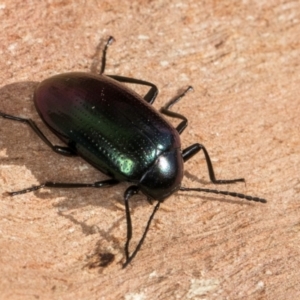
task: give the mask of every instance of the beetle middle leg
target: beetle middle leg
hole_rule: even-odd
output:
[[[18,117],[7,114],[0,112],[0,117],[11,120],[27,124],[34,132],[34,133],[38,135],[42,141],[46,144],[55,152],[62,155],[69,156],[73,156],[77,154],[69,147],[60,146],[56,145],[53,145],[49,140],[38,127],[33,120],[25,118]]]
[[[142,236],[135,249],[130,256],[129,251],[129,247],[130,241],[132,237],[132,226],[130,210],[129,206],[129,202],[130,198],[139,192],[138,186],[131,186],[125,191],[124,196],[125,208],[127,227],[127,235],[126,242],[124,248],[126,260],[122,267],[125,268],[133,259],[136,255],[140,249],[146,237],[148,230],[149,232],[150,225],[155,214],[159,208],[160,202],[158,201],[147,223],[146,227]],[[112,187],[120,182],[112,178],[107,180],[91,183],[73,183],[51,182],[46,182],[40,185],[35,186],[21,190],[7,193],[9,196],[13,196],[35,191],[44,188],[98,188]]]
[[[125,268],[133,259],[136,255],[140,249],[145,239],[151,223],[153,219],[155,214],[159,208],[160,202],[157,203],[147,223],[146,227],[142,236],[135,249],[130,256],[129,251],[129,247],[130,241],[132,237],[132,226],[131,215],[129,205],[129,201],[131,197],[139,192],[138,186],[131,186],[125,191],[124,196],[125,208],[127,227],[127,235],[126,242],[124,248],[126,260],[122,267]],[[107,180],[101,181],[93,183],[72,183],[50,182],[46,182],[42,184],[18,191],[12,192],[7,193],[8,195],[13,196],[26,193],[35,191],[45,187],[48,188],[88,188],[86,187],[99,188],[110,187],[115,185],[119,183],[116,179],[109,179]]]
[[[39,185],[33,186],[22,190],[6,193],[10,196],[13,196],[30,192],[36,191],[43,188],[86,188],[90,187],[95,188],[99,188],[110,187],[115,185],[119,183],[120,182],[114,179],[107,179],[109,180],[100,181],[92,183],[69,183],[55,182],[51,182],[49,181]]]

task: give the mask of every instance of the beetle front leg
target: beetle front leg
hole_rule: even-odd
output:
[[[229,180],[217,180],[214,172],[212,163],[209,155],[206,149],[202,144],[197,143],[188,147],[182,151],[182,156],[185,163],[188,160],[201,150],[204,152],[205,158],[207,164],[210,180],[215,184],[227,184],[239,182],[245,182],[244,178],[241,178]]]
[[[137,186],[130,186],[126,191],[124,197],[125,207],[127,226],[127,237],[124,249],[126,258],[126,264],[129,260],[129,244],[132,237],[132,226],[130,210],[129,205],[129,199],[134,195],[138,193],[139,189]]]
[[[38,127],[33,120],[14,116],[10,115],[0,112],[0,117],[11,120],[16,121],[27,124],[34,132],[34,133],[38,135],[42,141],[46,144],[55,152],[62,155],[69,156],[74,156],[77,154],[69,147],[60,146],[56,145],[53,145]]]

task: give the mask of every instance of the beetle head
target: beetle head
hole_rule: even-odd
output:
[[[165,199],[173,193],[180,188],[180,186],[183,176],[183,161],[181,151],[178,147],[164,152],[160,154],[155,162],[143,176],[138,185],[143,193],[147,196],[151,198],[162,202]]]

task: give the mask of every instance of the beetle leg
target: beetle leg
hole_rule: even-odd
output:
[[[188,160],[201,150],[204,152],[205,158],[207,164],[210,180],[215,184],[225,184],[239,182],[245,182],[244,178],[241,178],[229,180],[217,180],[214,172],[210,157],[206,149],[203,145],[197,143],[188,147],[182,151],[182,156],[185,163]]]
[[[105,75],[112,78],[120,82],[127,83],[150,86],[150,89],[144,97],[144,100],[150,104],[153,104],[158,94],[158,88],[153,84],[149,82],[132,78],[125,77],[116,75]],[[102,62],[100,70],[100,75],[103,75],[105,71],[106,63],[106,59],[108,47],[115,41],[113,37],[111,36],[110,36],[107,41],[103,51],[102,58]]]
[[[138,188],[137,186],[130,186],[126,191],[124,196],[125,208],[126,213],[127,229],[127,237],[125,245],[125,249],[126,263],[129,259],[129,244],[132,237],[132,227],[131,216],[129,206],[129,200],[133,195],[137,194],[139,189]]]
[[[148,221],[142,237],[133,253],[129,256],[129,244],[132,237],[132,227],[131,216],[129,206],[129,199],[134,195],[138,193],[139,189],[137,186],[130,186],[126,191],[124,195],[125,208],[126,212],[127,228],[127,239],[125,245],[125,251],[126,261],[123,265],[123,269],[124,268],[133,260],[137,253],[140,249],[145,239],[150,226],[152,220],[157,210],[159,209],[160,204],[159,200],[155,207]]]
[[[77,154],[69,147],[60,146],[52,144],[38,127],[33,120],[14,116],[6,114],[0,112],[0,116],[4,118],[23,123],[25,123],[40,137],[42,141],[50,147],[54,152],[67,156],[73,156]]]
[[[163,107],[161,108],[160,112],[171,117],[177,118],[182,120],[176,128],[176,129],[180,135],[181,134],[187,126],[188,122],[187,118],[184,116],[178,113],[176,113],[170,110],[170,108],[185,96],[188,91],[192,91],[193,90],[192,86],[189,86],[183,93],[177,96],[169,102]]]
[[[13,196],[30,192],[38,190],[45,187],[52,188],[85,188],[89,187],[96,188],[110,187],[119,183],[120,182],[114,179],[107,179],[109,180],[100,181],[92,183],[71,183],[51,182],[46,182],[40,185],[30,187],[19,191],[10,192],[6,193],[10,196]]]
[[[100,73],[101,74],[103,74],[105,70],[106,64],[106,56],[108,47],[116,40],[111,36],[110,36],[107,41],[103,51],[101,64]]]
[[[150,82],[133,78],[125,77],[117,75],[105,75],[116,80],[123,83],[129,83],[133,84],[149,86],[150,88],[150,89],[144,97],[143,97],[145,101],[149,103],[149,104],[153,104],[158,94],[158,90],[157,86]]]

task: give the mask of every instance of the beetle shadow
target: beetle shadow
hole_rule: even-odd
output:
[[[105,268],[109,266],[115,259],[115,255],[109,251],[104,249],[100,246],[102,245],[98,245],[95,249],[93,254],[89,255],[87,255],[87,258],[88,262],[83,266],[83,270],[84,268],[93,269],[98,269],[98,274],[104,273],[102,272],[103,268]]]
[[[44,181],[63,182],[83,182],[90,183],[107,179],[107,177],[86,162],[80,156],[68,157],[60,155],[52,151],[33,131],[28,125],[20,122],[10,120],[0,117],[0,165],[5,165],[5,170],[15,169],[15,167],[20,167],[11,178],[14,178],[14,187],[13,191],[26,188],[38,183],[42,184]],[[124,213],[120,219],[114,222],[110,222],[111,228],[104,232],[98,232],[101,236],[118,244],[110,235],[111,230],[120,224],[120,222],[126,222],[125,217],[125,210],[123,200],[123,195],[126,189],[126,183],[119,183],[121,184],[108,188],[81,188],[76,190],[68,188],[62,189],[48,188],[33,192],[38,198],[46,200],[60,199],[52,205],[57,208],[60,216],[67,218],[75,224],[80,225],[84,234],[90,234],[94,233],[93,227],[81,222],[66,212],[79,208],[89,206],[98,206],[113,211],[122,209]],[[29,82],[18,82],[4,86],[0,90],[0,112],[15,116],[32,119],[53,144],[64,145],[46,126],[40,118],[35,108],[33,101],[33,93],[39,82],[27,81]],[[141,197],[134,197],[130,204],[133,211],[138,206],[148,205],[147,201],[141,201]],[[31,183],[23,179],[24,173],[24,165],[37,182]],[[3,185],[0,189],[4,192],[12,192]]]
[[[198,176],[189,172],[190,171],[184,170],[184,177],[188,178],[189,180],[197,182],[197,184],[201,184],[202,186],[206,185],[211,184],[208,180],[205,180],[199,179],[199,174]]]
[[[100,68],[103,62],[102,61],[103,55],[103,51],[107,42],[107,39],[105,39],[101,38],[97,45],[95,49],[95,53],[91,56],[92,60],[90,68],[90,72],[95,74],[99,74],[100,72]]]
[[[106,179],[106,176],[91,166],[79,157],[66,157],[53,152],[32,130],[28,125],[18,122],[0,118],[0,164],[13,167],[24,167],[31,172],[34,178],[37,182],[42,183],[46,181],[63,182],[85,182],[89,183]],[[113,233],[114,229],[119,227],[121,223],[126,223],[123,201],[123,195],[126,188],[126,182],[109,188],[102,189],[90,188],[75,189],[44,189],[33,193],[39,198],[45,200],[60,199],[52,205],[58,209],[58,215],[67,219],[76,225],[81,227],[83,234],[88,235],[97,233],[102,238],[111,243],[122,252],[124,246],[120,240],[114,237]],[[32,119],[53,144],[64,145],[46,126],[40,118],[34,106],[33,99],[33,94],[38,82],[27,81],[29,82],[19,82],[7,85],[0,89],[0,111],[12,115]],[[110,225],[106,230],[101,230],[95,225],[90,226],[85,222],[80,221],[71,214],[70,211],[87,206],[98,206],[112,211],[119,210],[123,210],[123,215],[116,220],[110,221]],[[224,201],[230,203],[240,203],[242,202],[231,200],[222,200],[216,197],[208,197],[198,193],[183,193],[189,197],[197,197],[203,200],[218,201]],[[133,214],[136,207],[149,205],[144,195],[134,197],[130,204]],[[31,184],[24,186],[21,177],[17,177],[23,175],[25,169],[20,169],[19,173],[12,177],[15,181],[16,190],[28,188]],[[187,176],[204,186],[208,182],[203,182],[196,176],[186,172]],[[100,243],[96,252],[99,252]],[[122,209],[118,202],[122,204]],[[4,186],[4,191],[7,191]]]
[[[0,156],[0,164],[16,166],[26,166],[30,171],[38,182],[42,183],[46,181],[63,182],[85,182],[90,183],[107,179],[107,177],[86,162],[80,157],[68,157],[60,155],[52,151],[32,130],[28,125],[18,122],[5,119],[0,117],[0,152],[4,149],[5,154]],[[112,187],[100,189],[92,188],[81,188],[79,192],[72,189],[44,189],[34,192],[40,199],[59,198],[66,198],[66,200],[61,200],[53,206],[69,210],[78,208],[89,205],[94,206],[100,206],[113,211],[121,209],[119,203],[123,204],[123,194],[129,184],[121,183]],[[0,89],[0,111],[9,114],[26,118],[31,118],[43,132],[50,139],[53,144],[64,145],[46,126],[40,118],[34,106],[33,99],[33,94],[38,82],[27,81],[29,82],[19,82],[7,85]],[[197,182],[197,186],[204,187],[212,182],[202,180],[197,176],[185,170],[184,175],[190,180]],[[142,200],[135,196],[131,202],[131,208],[149,205],[144,195]],[[217,201],[225,201],[231,203],[245,203],[238,200],[223,200],[219,197],[203,196],[204,194],[197,193],[198,197],[211,199]],[[31,183],[27,186],[20,185],[15,189],[21,189],[29,187]],[[188,196],[190,193],[183,193]]]

